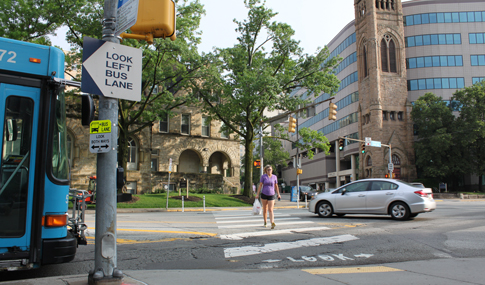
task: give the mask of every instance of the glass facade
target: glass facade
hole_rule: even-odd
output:
[[[465,87],[464,78],[428,78],[426,79],[420,79],[408,80],[407,83],[408,87],[408,91],[422,90],[439,89],[460,89]]]
[[[456,45],[461,44],[461,34],[457,33],[452,34],[436,34],[420,35],[405,37],[405,41],[406,47],[422,46],[433,45]]]
[[[485,33],[469,33],[469,43],[472,44],[484,44]]]
[[[463,66],[463,56],[459,55],[450,55],[448,56],[432,56],[420,57],[410,58],[406,59],[406,65],[407,69],[421,68],[428,67],[446,67]]]
[[[444,23],[460,23],[481,22],[485,22],[485,11],[472,11],[468,12],[459,12],[437,13],[427,13],[411,15],[404,17],[404,26],[409,26],[425,24]]]

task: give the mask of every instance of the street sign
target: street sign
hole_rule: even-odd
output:
[[[379,141],[371,141],[370,146],[375,147],[381,147],[381,142]]]
[[[89,151],[92,153],[105,153],[110,151],[111,147],[111,120],[99,120],[97,121],[92,121],[90,124],[90,140]]]
[[[142,50],[122,45],[86,37],[84,37],[84,42],[81,89],[82,92],[99,95],[107,97],[135,101],[141,101],[142,54]]]
[[[365,137],[365,144],[366,146],[370,146],[371,142],[371,137]]]
[[[111,121],[109,120],[99,120],[95,121],[92,121],[90,124],[90,134],[109,133],[111,133]]]
[[[394,166],[393,163],[389,163],[388,166],[388,170],[392,172],[394,170]]]
[[[169,172],[173,171],[172,170],[172,158],[170,158],[169,161]]]
[[[118,0],[116,15],[116,25],[115,36],[118,36],[126,30],[133,26],[137,20],[138,8],[139,0]]]

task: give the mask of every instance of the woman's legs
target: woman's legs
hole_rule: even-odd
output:
[[[271,225],[272,223],[272,228],[274,228],[274,214],[273,210],[274,208],[275,200],[267,200],[267,206],[269,214]]]
[[[264,199],[261,199],[262,203],[262,209],[264,222],[265,226],[267,222],[267,214],[268,204],[268,200]],[[271,215],[270,218],[271,220]]]

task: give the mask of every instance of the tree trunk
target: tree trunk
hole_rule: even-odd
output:
[[[253,130],[251,127],[247,127],[247,135],[244,141],[245,145],[245,154],[244,165],[245,173],[244,188],[243,195],[249,197],[251,197],[252,193],[253,175],[253,155],[254,145],[253,141],[254,135]]]
[[[479,183],[478,188],[478,192],[482,193],[483,185],[482,187],[483,181],[483,174],[480,174],[479,177],[479,181],[478,185]]]

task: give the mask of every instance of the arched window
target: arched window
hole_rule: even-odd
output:
[[[364,44],[363,51],[363,57],[364,73],[364,78],[365,78],[369,75],[368,72],[367,54],[367,48]]]
[[[128,149],[127,166],[128,170],[137,170],[137,151],[138,153],[136,141],[134,139],[130,139],[130,140],[128,143]]]
[[[391,72],[395,73],[397,72],[396,49],[394,41],[390,35],[385,35],[381,41],[381,67],[383,72]]]
[[[397,165],[401,165],[401,161],[399,157],[400,156],[398,156],[394,154],[392,156],[392,162],[395,166]]]
[[[366,166],[372,166],[372,159],[369,155],[367,158],[367,161]]]

